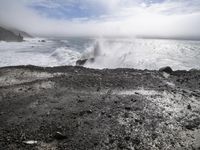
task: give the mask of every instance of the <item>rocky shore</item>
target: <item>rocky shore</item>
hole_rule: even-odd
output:
[[[187,71],[175,71],[162,69],[158,71],[127,69],[107,69],[101,70],[89,69],[82,67],[73,67],[69,66],[49,68],[44,68],[33,66],[18,66],[1,68],[0,69],[0,149],[5,150],[107,150],[115,149],[134,150],[200,150],[200,71],[195,70]]]

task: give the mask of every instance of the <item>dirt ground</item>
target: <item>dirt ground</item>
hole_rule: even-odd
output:
[[[101,70],[88,69],[81,67],[69,67],[71,66],[48,68],[44,68],[32,66],[19,66],[13,67],[0,68],[0,149],[5,150],[116,150],[120,149],[129,150],[200,150],[200,71],[195,70],[191,71],[176,71],[171,73],[171,75],[164,72],[144,70],[124,69],[117,69],[111,70],[107,69]]]

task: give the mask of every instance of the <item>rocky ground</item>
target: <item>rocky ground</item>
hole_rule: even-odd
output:
[[[0,149],[5,150],[107,150],[117,149],[138,150],[200,150],[200,71],[176,71],[169,74],[157,71],[127,69],[103,70],[98,70],[88,69],[81,67],[66,67],[44,68],[29,66],[21,66],[17,67],[0,68]]]

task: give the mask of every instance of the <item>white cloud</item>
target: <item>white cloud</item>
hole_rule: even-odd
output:
[[[61,36],[82,35],[80,36],[89,35],[108,35],[119,36],[123,35],[132,36],[136,35],[159,36],[194,37],[200,37],[200,30],[198,30],[200,23],[200,0],[189,0],[191,1],[183,0],[167,0],[162,3],[145,3],[141,0],[101,0],[78,0],[81,8],[89,11],[93,9],[102,9],[106,13],[99,14],[95,18],[77,16],[71,19],[60,19],[50,18],[44,13],[44,14],[39,11],[30,8],[30,5],[39,5],[50,9],[65,8],[75,7],[78,1],[74,0],[59,0],[55,1],[51,0],[0,0],[0,23],[6,26],[19,28],[33,34],[40,35]]]

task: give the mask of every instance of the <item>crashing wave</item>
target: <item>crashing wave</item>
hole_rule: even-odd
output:
[[[78,52],[74,50],[72,50],[66,47],[60,47],[62,48],[58,48],[49,56],[52,57],[57,60],[57,65],[75,65],[77,60],[80,59],[81,54]]]
[[[85,52],[90,59],[92,55],[95,61],[89,61],[84,65],[90,68],[101,68],[99,69],[108,68],[126,68],[147,69],[156,70],[164,66],[170,66],[174,69],[183,69],[188,70],[192,68],[200,68],[196,65],[199,61],[199,55],[197,56],[196,50],[190,50],[196,46],[197,44],[196,48],[199,49],[197,46],[200,44],[199,42],[187,42],[183,41],[165,40],[143,39],[132,39],[100,39],[94,42],[93,46],[90,46],[90,49]],[[98,46],[98,55],[94,55],[97,48]]]

